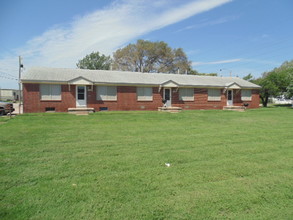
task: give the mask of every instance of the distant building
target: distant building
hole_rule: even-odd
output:
[[[13,89],[0,89],[0,100],[5,101],[10,101],[19,100],[19,90]]]
[[[275,97],[271,97],[270,100],[273,104],[291,104],[292,102],[292,100],[290,99],[286,99],[284,95],[280,95],[282,96]]]

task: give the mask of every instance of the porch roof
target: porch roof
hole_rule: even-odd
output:
[[[138,85],[145,86],[149,85],[156,86],[160,86],[164,87],[165,82],[171,82],[178,85],[178,87],[215,87],[224,88],[231,84],[235,83],[242,88],[261,88],[257,85],[237,77],[224,77],[208,76],[186,75],[175,74],[157,73],[146,73],[134,72],[120,71],[98,70],[71,69],[61,68],[33,67],[25,71],[21,79],[22,83],[30,82],[41,83],[69,83],[77,79],[85,79],[94,84],[127,85]]]

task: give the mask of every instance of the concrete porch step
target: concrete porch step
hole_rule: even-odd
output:
[[[244,112],[245,108],[244,106],[224,106],[223,109],[224,110],[239,111]]]
[[[177,113],[182,111],[182,108],[178,107],[158,107],[158,111],[167,112],[173,113]]]
[[[88,115],[90,113],[94,113],[95,111],[95,109],[94,108],[90,108],[81,107],[77,108],[68,108],[68,112],[69,114],[84,115]]]

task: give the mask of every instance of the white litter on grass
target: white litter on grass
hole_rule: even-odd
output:
[[[169,167],[172,165],[169,163],[165,163],[166,166]]]

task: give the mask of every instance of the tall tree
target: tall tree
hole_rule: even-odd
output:
[[[260,92],[260,96],[263,106],[263,107],[267,107],[268,101],[270,96],[274,96],[278,94],[278,89],[277,87],[271,79],[267,77],[261,77],[253,81],[256,85],[257,84],[261,86]]]
[[[129,71],[150,72],[158,72],[177,73],[179,70],[179,73],[183,74],[187,71],[191,70],[191,63],[184,52],[182,48],[173,49],[167,45],[168,44],[162,41],[154,42],[142,40],[138,40],[135,44],[130,44],[123,48],[118,50],[113,54],[114,60],[113,68],[119,70]]]
[[[93,52],[90,54],[85,56],[83,59],[79,60],[76,66],[81,69],[101,70],[109,70],[111,65],[112,60],[111,60],[110,56],[106,56],[103,54],[100,55],[99,52]]]
[[[253,82],[261,86],[260,93],[260,97],[262,101],[264,107],[267,107],[269,97],[272,96],[284,95],[288,98],[291,98],[293,94],[293,60],[289,62],[288,61],[284,62],[281,66],[269,72],[263,73],[262,77],[259,78],[255,80],[253,80]]]

